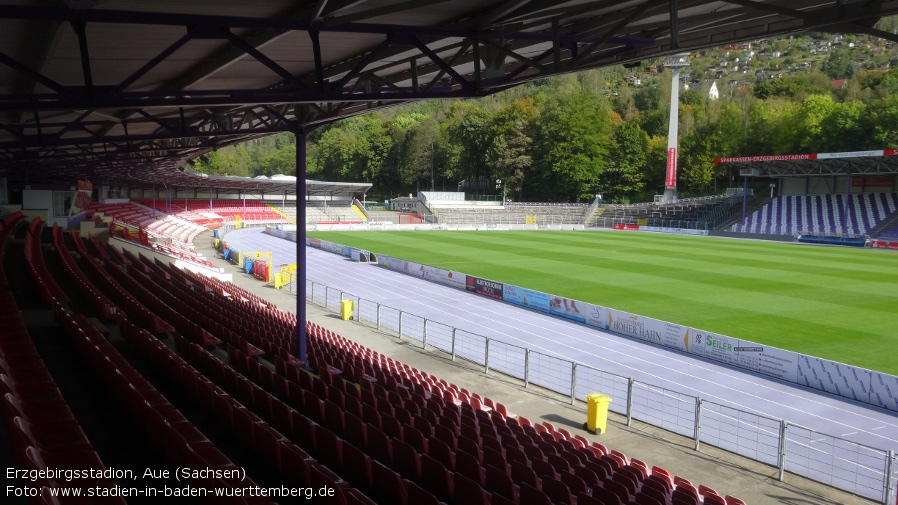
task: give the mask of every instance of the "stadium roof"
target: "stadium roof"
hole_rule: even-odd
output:
[[[894,149],[859,151],[833,153],[817,153],[782,155],[771,155],[715,158],[713,163],[726,163],[740,169],[740,175],[770,177],[821,176],[844,175],[850,173],[854,175],[898,174],[898,150]]]
[[[347,116],[415,100],[484,96],[534,79],[615,64],[636,64],[643,59],[806,29],[870,34],[893,40],[897,37],[871,28],[880,16],[898,13],[898,1],[836,0],[389,0],[201,0],[165,1],[109,0],[0,0],[0,175],[15,181],[70,182],[75,179],[136,185],[165,181],[190,187],[198,185],[179,170],[187,160],[221,146],[277,132],[300,131]]]

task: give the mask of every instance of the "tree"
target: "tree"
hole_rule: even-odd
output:
[[[812,152],[827,151],[826,140],[823,135],[824,124],[835,108],[835,104],[830,96],[826,95],[813,94],[806,98],[796,114],[794,127],[797,135],[798,148],[804,152]]]
[[[635,92],[633,97],[634,103],[637,109],[644,112],[656,110],[659,106],[662,96],[662,92],[660,87],[656,85],[644,85]]]
[[[849,101],[841,103],[834,103],[828,115],[822,119],[820,131],[821,142],[816,146],[820,149],[838,152],[877,147],[881,149],[882,145],[872,145],[869,133],[866,129],[864,124],[867,113],[867,107],[859,101]]]
[[[413,185],[419,190],[430,190],[434,184],[435,178],[435,167],[436,149],[439,139],[439,132],[437,122],[430,117],[418,123],[409,134],[406,152],[406,161],[401,172],[403,182]]]
[[[747,154],[795,153],[798,147],[796,126],[796,118],[799,106],[790,100],[779,98],[777,99],[759,100],[750,106],[748,114],[749,119],[745,144]]]
[[[538,155],[537,167],[552,173],[553,190],[548,196],[554,196],[554,200],[575,201],[592,198],[598,188],[600,176],[606,167],[610,135],[610,112],[595,95],[584,92],[555,94],[547,99],[536,122],[536,127],[542,134],[535,140],[535,150]]]
[[[868,109],[867,124],[862,128],[871,136],[870,140],[873,146],[893,146],[898,145],[898,95],[890,95],[872,102]]]
[[[491,179],[492,171],[489,162],[490,149],[495,138],[491,129],[492,116],[481,108],[468,104],[452,111],[451,123],[448,128],[449,137],[457,149],[458,157],[458,177],[470,182],[487,180]]]
[[[637,197],[645,187],[645,182],[643,174],[649,143],[649,136],[634,122],[624,122],[615,130],[613,142],[610,148],[610,159],[602,178],[599,191],[609,196],[605,197],[615,202],[628,202]]]
[[[700,90],[694,88],[681,91],[679,95],[679,100],[681,104],[689,105],[694,106],[698,106],[702,105],[704,100],[704,96]]]
[[[839,48],[830,52],[829,56],[823,63],[820,70],[832,79],[839,79],[848,77],[848,66],[852,63],[849,51],[845,48]]]
[[[264,157],[262,163],[263,175],[270,176],[278,174],[289,175],[295,175],[297,170],[296,157],[296,149],[295,145],[287,145],[282,148],[274,150]]]

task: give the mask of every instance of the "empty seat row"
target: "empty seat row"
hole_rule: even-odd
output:
[[[239,476],[239,468],[210,441],[137,371],[81,314],[74,314],[57,304],[54,308],[54,315],[66,335],[70,338],[83,359],[89,362],[99,381],[124,408],[143,435],[156,442],[152,445],[159,449],[172,467],[205,468],[221,471],[218,477],[214,474],[197,476],[191,484],[209,489],[228,487],[244,489],[255,485],[249,477],[242,479],[221,472],[228,470]],[[236,497],[231,503],[267,503],[268,500]],[[207,503],[220,503],[222,498],[209,496]],[[123,325],[131,324],[122,319]]]
[[[90,468],[101,470],[106,468],[89,441],[45,365],[33,343],[11,292],[4,291],[0,293],[0,324],[4,328],[0,342],[0,413],[17,469],[43,472],[48,468],[65,470]],[[41,504],[60,503],[51,496],[50,488],[71,487],[71,483],[60,477],[49,475],[23,481],[19,484],[43,489],[40,496],[31,498],[30,503]],[[97,478],[81,482],[92,487],[111,488],[116,484],[109,479]],[[125,503],[120,499],[113,499],[108,503]]]

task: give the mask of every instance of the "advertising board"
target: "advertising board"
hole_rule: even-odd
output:
[[[503,300],[503,285],[504,284],[468,275],[466,279],[466,289],[477,294],[499,300]]]

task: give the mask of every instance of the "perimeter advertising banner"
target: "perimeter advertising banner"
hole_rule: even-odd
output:
[[[510,303],[533,310],[544,313],[549,313],[549,296],[548,294],[516,286],[505,284],[503,292],[503,300]]]
[[[467,290],[483,296],[499,300],[503,300],[504,284],[468,275],[466,285]]]
[[[607,329],[606,319],[607,321],[606,309],[603,307],[571,299],[548,294],[508,284],[503,284],[503,301],[532,310],[571,320],[582,324],[601,329]]]
[[[458,289],[464,290],[466,287],[466,275],[448,270],[425,265],[419,265],[416,269],[420,277],[437,283]]]
[[[707,235],[707,230],[686,229],[680,228],[660,227],[650,226],[645,226],[639,225],[639,231],[646,231],[660,233],[682,234],[691,235],[698,235],[702,236]]]
[[[648,342],[678,349],[682,351],[686,351],[689,334],[689,329],[683,326],[612,309],[605,309],[608,313],[608,319],[607,330]]]
[[[390,270],[395,271],[406,274],[409,274],[410,272],[408,268],[408,261],[384,255],[380,255],[378,262],[379,266],[386,268]]]
[[[688,352],[713,360],[791,382],[796,382],[798,375],[798,361],[799,357],[797,353],[755,343],[697,329],[692,329],[692,336],[689,340]]]
[[[877,372],[871,372],[870,399],[869,403],[894,411],[898,411],[898,377]]]
[[[798,383],[802,385],[825,391],[848,398],[869,403],[871,394],[870,390],[872,378],[872,372],[847,365],[814,357],[803,356],[799,358],[798,377]]]

